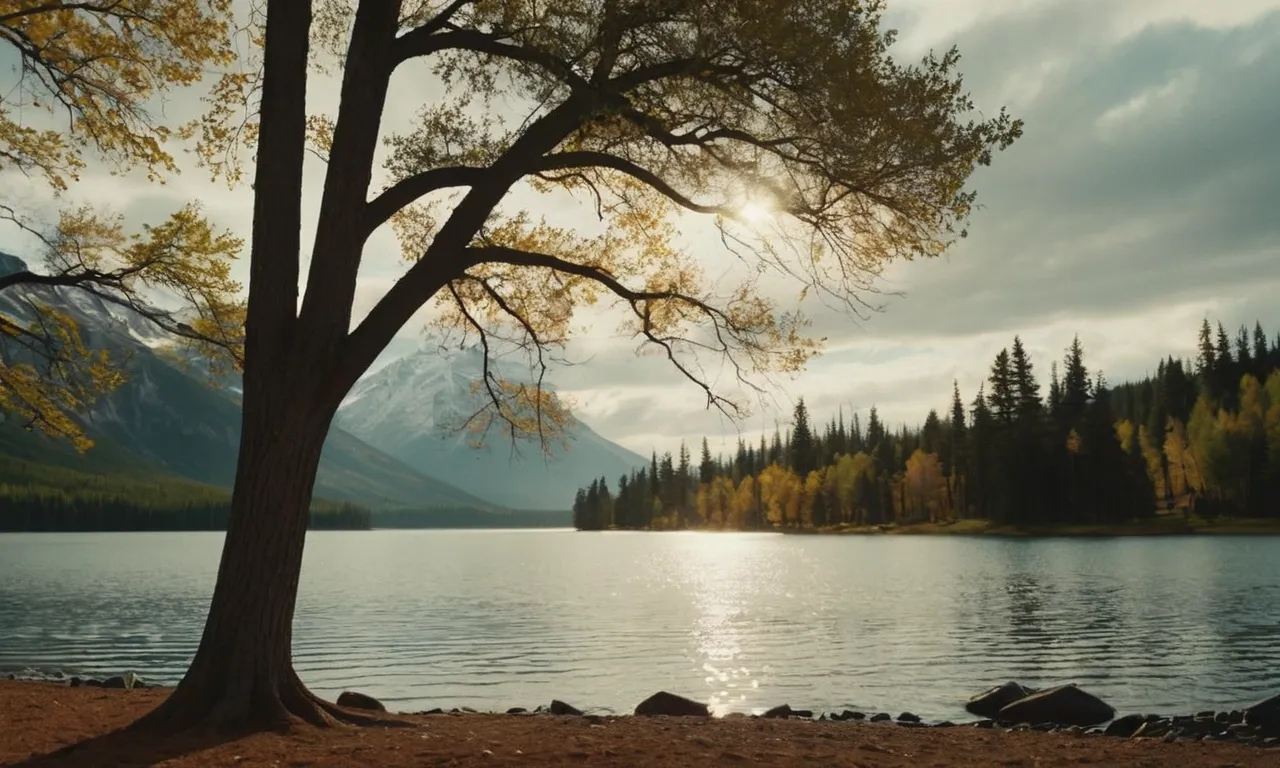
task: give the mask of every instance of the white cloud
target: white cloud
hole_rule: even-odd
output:
[[[971,401],[993,354],[1020,332],[1042,376],[1078,331],[1092,367],[1104,369],[1112,381],[1143,374],[1163,355],[1189,353],[1200,318],[1207,313],[1232,326],[1258,318],[1274,329],[1280,322],[1280,224],[1272,211],[1280,190],[1280,149],[1273,139],[1280,106],[1270,95],[1280,91],[1280,0],[891,0],[889,22],[903,31],[898,51],[906,58],[957,42],[964,56],[961,67],[978,103],[988,113],[1003,103],[1028,120],[1025,138],[973,178],[984,207],[974,217],[972,236],[943,260],[894,266],[886,275],[885,290],[903,290],[904,298],[885,297],[886,311],[859,322],[814,305],[816,331],[830,338],[830,353],[797,379],[776,382],[748,421],[736,427],[705,407],[703,395],[657,356],[634,357],[635,342],[615,334],[620,315],[583,314],[590,328],[568,353],[583,365],[555,371],[555,383],[578,400],[583,417],[605,435],[645,455],[711,436],[714,450],[731,450],[740,430],[751,440],[788,416],[794,398],[804,394],[820,421],[842,406],[864,411],[874,403],[889,423],[918,422],[929,407],[946,408],[953,377]],[[209,182],[205,171],[190,168],[163,188],[94,169],[74,193],[143,221],[194,198],[220,223],[248,237],[252,194]],[[362,267],[355,316],[360,317],[407,267],[394,238],[384,229],[370,241]],[[405,72],[394,81],[387,123],[403,130],[425,99],[441,96],[426,72]],[[590,208],[542,201],[535,204],[558,220],[594,226]],[[315,217],[324,167],[308,163],[306,209]],[[706,229],[681,222],[687,241],[702,254],[715,240]],[[391,352],[417,348],[422,322],[409,323]],[[319,103],[332,103],[337,89],[332,81],[314,80],[308,94]],[[770,294],[791,302],[795,287],[773,280]],[[49,200],[16,184],[10,189],[47,208]],[[714,256],[707,273],[718,275],[732,260]],[[303,240],[309,244],[315,226],[307,224]],[[236,273],[247,280],[247,262]]]

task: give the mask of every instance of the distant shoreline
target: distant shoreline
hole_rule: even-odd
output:
[[[1200,518],[1186,519],[1179,515],[1162,515],[1151,519],[1118,525],[1053,525],[1031,526],[999,525],[987,520],[971,519],[936,523],[926,522],[918,523],[870,525],[837,525],[819,529],[778,527],[753,530],[742,530],[711,528],[691,528],[664,530],[612,528],[606,530],[643,532],[770,533],[798,536],[961,536],[1011,538],[1086,538],[1195,536],[1280,536],[1280,519],[1223,518],[1211,521]]]

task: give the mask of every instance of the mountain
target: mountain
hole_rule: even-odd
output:
[[[234,387],[214,388],[207,380],[190,372],[163,349],[171,343],[154,326],[131,311],[79,290],[26,287],[0,291],[0,312],[19,320],[30,319],[28,297],[73,315],[89,348],[110,350],[113,360],[127,372],[127,380],[118,390],[99,400],[81,422],[96,446],[82,456],[51,439],[10,428],[0,441],[0,454],[82,471],[116,472],[125,470],[158,477],[172,477],[225,488],[233,484],[240,429],[240,408]],[[338,428],[332,429],[326,442],[315,489],[316,496],[335,501],[351,501],[372,506],[411,508],[487,508],[492,505],[443,481],[422,474]],[[20,259],[0,253],[0,276],[26,268]]]
[[[471,385],[482,377],[483,353],[475,348],[446,354],[423,348],[383,367],[357,384],[339,409],[336,425],[428,476],[443,479],[491,503],[518,509],[570,509],[576,489],[604,476],[613,485],[618,477],[648,463],[644,458],[600,436],[579,420],[574,420],[567,433],[568,445],[546,458],[534,443],[523,444],[514,456],[509,442],[493,435],[485,447],[475,448],[467,435],[450,428],[458,423],[458,417],[474,411]]]

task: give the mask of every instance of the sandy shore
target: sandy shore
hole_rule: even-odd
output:
[[[1274,768],[1280,764],[1280,750],[1265,750],[1232,744],[1121,739],[1026,732],[1014,733],[963,727],[941,729],[905,728],[889,724],[860,724],[732,718],[723,719],[472,715],[396,716],[409,727],[340,728],[325,730],[300,727],[290,734],[267,733],[232,740],[147,743],[108,735],[158,704],[169,692],[160,689],[127,691],[2,681],[0,685],[0,765],[117,766],[140,765],[187,766],[524,766],[650,766],[668,768],[701,765],[764,766],[830,766],[868,768],[1001,766],[1005,768],[1079,765],[1206,768]],[[60,748],[79,743],[74,751],[49,757]]]

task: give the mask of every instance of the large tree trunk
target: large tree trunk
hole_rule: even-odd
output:
[[[194,729],[223,731],[282,727],[298,719],[321,726],[343,713],[310,694],[297,677],[291,665],[292,625],[314,481],[332,413],[328,407],[308,407],[314,400],[304,391],[291,390],[289,377],[281,376],[275,384],[256,390],[247,388],[236,482],[230,519],[213,597],[201,643],[186,676],[168,700],[137,725],[171,731]]]

